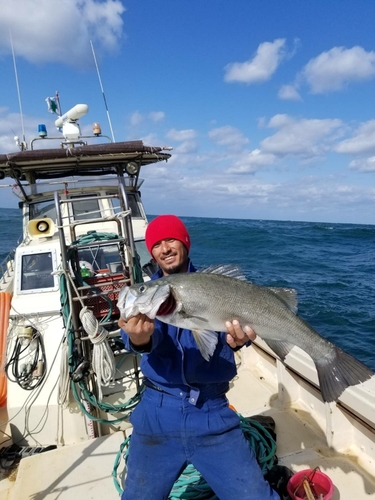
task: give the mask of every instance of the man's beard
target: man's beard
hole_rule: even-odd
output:
[[[170,275],[173,274],[177,274],[184,271],[185,264],[183,261],[182,263],[175,265],[171,266],[173,267],[166,267],[161,269]]]

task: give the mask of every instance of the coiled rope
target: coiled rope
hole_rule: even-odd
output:
[[[65,347],[62,351],[61,369],[60,376],[62,378],[61,385],[59,389],[59,405],[66,406],[69,401],[69,393],[68,388],[69,384],[73,395],[81,411],[89,418],[103,424],[113,425],[128,420],[130,413],[136,406],[140,400],[144,387],[142,386],[136,394],[128,400],[119,404],[113,404],[107,403],[96,397],[87,384],[85,376],[80,382],[74,382],[72,375],[79,364],[82,360],[77,351],[74,328],[71,320],[72,316],[69,303],[69,295],[70,287],[66,285],[69,279],[74,287],[71,276],[67,273],[62,273],[60,277],[60,297],[63,317],[65,322],[66,336]],[[82,401],[87,402],[92,408],[96,408],[104,413],[115,414],[121,414],[121,417],[109,420],[97,417],[88,411]],[[134,356],[130,352],[125,355]]]
[[[98,395],[100,400],[102,400],[102,386],[108,386],[115,380],[116,366],[115,358],[113,352],[108,343],[108,332],[98,321],[91,310],[85,306],[80,311],[79,316],[84,329],[93,344],[92,361],[92,366],[93,370],[96,374],[98,383]]]
[[[248,417],[244,417],[238,413],[240,420],[240,426],[253,451],[264,476],[271,469],[277,459],[276,454],[276,442],[265,427],[255,420]],[[172,489],[167,500],[219,500],[213,491],[197,469],[191,464],[189,464],[174,484]],[[130,435],[122,444],[118,453],[117,453],[112,474],[115,487],[120,494],[123,492],[117,477],[117,471],[123,455],[125,463],[125,468],[128,459],[131,437]]]

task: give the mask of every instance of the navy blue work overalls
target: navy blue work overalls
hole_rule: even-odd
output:
[[[229,383],[237,373],[233,351],[226,342],[226,333],[221,333],[213,356],[207,362],[200,354],[191,332],[155,320],[155,328],[150,352],[144,353],[141,360],[141,369],[147,384],[141,400],[131,415],[133,430],[130,445],[127,475],[121,500],[166,500],[174,483],[189,462],[201,473],[220,500],[279,500],[279,496],[264,479],[253,452],[241,429],[238,414],[229,407],[225,394],[229,387]],[[126,333],[121,331],[126,349],[134,351]],[[189,271],[194,272],[194,268],[190,262]],[[152,279],[161,277],[158,273]]]

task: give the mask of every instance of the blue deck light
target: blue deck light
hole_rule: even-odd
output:
[[[39,124],[38,127],[38,133],[39,137],[44,138],[47,136],[47,132],[46,125],[44,124]]]

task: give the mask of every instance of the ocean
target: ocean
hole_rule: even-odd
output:
[[[192,246],[190,255],[196,267],[204,267],[213,264],[231,264],[240,266],[249,280],[260,285],[292,287],[297,290],[299,302],[299,315],[309,323],[322,335],[359,359],[375,371],[374,337],[375,331],[375,225],[340,224],[305,222],[182,217],[191,235]],[[21,234],[21,212],[17,209],[0,209],[0,263],[14,247]]]

